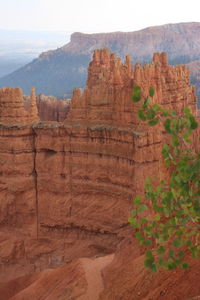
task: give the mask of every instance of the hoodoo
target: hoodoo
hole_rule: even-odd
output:
[[[32,90],[30,107],[27,112],[23,106],[22,90],[8,88],[0,90],[0,162],[1,166],[0,179],[0,282],[5,282],[20,276],[29,274],[49,268],[56,268],[76,258],[102,256],[113,253],[119,248],[121,242],[129,236],[130,229],[128,222],[134,195],[142,192],[146,176],[160,176],[164,173],[161,154],[161,148],[164,137],[158,127],[152,129],[142,125],[137,116],[137,105],[130,101],[133,85],[141,85],[144,98],[151,86],[156,90],[153,101],[179,110],[188,105],[194,113],[196,109],[196,98],[193,87],[189,83],[189,72],[183,65],[172,67],[167,63],[167,53],[155,54],[152,63],[143,66],[137,64],[133,69],[128,56],[123,64],[115,54],[111,54],[107,49],[95,51],[88,70],[87,88],[83,91],[75,89],[67,119],[63,122],[42,122],[30,124],[38,120],[34,90]],[[25,124],[21,128],[12,126],[14,124]]]
[[[18,88],[3,88],[1,89],[0,90],[0,123],[7,124],[5,125],[18,124],[26,124],[35,122],[39,120],[37,108],[36,103],[35,92],[33,88],[31,91],[31,106],[29,110],[25,110],[24,106],[24,102],[22,89]]]

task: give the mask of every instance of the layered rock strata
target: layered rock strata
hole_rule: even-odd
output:
[[[149,129],[141,124],[136,114],[137,105],[131,102],[131,95],[132,87],[137,84],[141,85],[145,96],[150,87],[154,87],[156,92],[153,101],[181,110],[186,105],[195,111],[196,99],[193,87],[189,85],[189,75],[187,69],[183,66],[172,67],[168,65],[166,53],[155,54],[152,63],[145,66],[136,65],[133,70],[128,56],[123,65],[119,58],[106,49],[95,51],[92,61],[89,66],[87,88],[83,91],[76,89],[73,96],[68,117],[63,123],[51,122],[39,122],[32,125],[25,122],[24,111],[20,100],[22,95],[19,89],[17,101],[19,116],[16,120],[16,109],[15,114],[7,113],[7,103],[12,113],[11,99],[7,96],[7,89],[1,90],[0,104],[2,109],[0,117],[2,124],[0,128],[0,153],[1,157],[0,188],[1,231],[0,240],[1,245],[0,252],[0,282],[22,275],[47,268],[54,268],[79,257],[89,257],[113,253],[129,231],[128,217],[132,208],[132,200],[135,195],[143,192],[144,181],[147,176],[156,177],[162,176],[164,172],[160,151],[163,140],[162,132],[159,127]],[[12,124],[23,124],[17,127]],[[17,90],[11,90],[13,94]]]
[[[30,103],[30,107],[27,111],[24,106],[23,94],[22,89],[18,88],[3,88],[1,89],[0,90],[0,123],[11,125],[12,124],[26,124],[36,122],[39,120],[37,108],[36,103],[35,90],[31,89]]]
[[[196,97],[194,91],[194,87],[189,85],[189,71],[184,65],[180,65],[173,67],[168,65],[167,53],[156,53],[154,54],[152,63],[143,66],[136,64],[133,71],[129,55],[123,65],[120,59],[114,54],[110,54],[108,50],[104,49],[103,51],[97,50],[94,53],[93,60],[89,65],[88,73],[87,88],[82,92],[78,89],[74,90],[74,94],[72,100],[72,108],[70,112],[71,120],[84,120],[98,122],[127,125],[136,125],[139,123],[136,115],[137,105],[133,105],[130,100],[131,92],[133,85],[140,85],[143,91],[143,96],[148,96],[149,87],[153,87],[155,90],[154,102],[160,103],[167,107],[177,109],[179,112],[185,106],[189,106],[195,113],[196,109]]]
[[[12,73],[0,79],[0,87],[7,86],[22,86],[25,93],[29,92],[30,87],[35,86],[38,93],[43,93],[47,95],[53,95],[61,98],[66,93],[71,95],[73,87],[85,87],[85,83],[87,75],[87,68],[92,54],[95,49],[104,48],[109,48],[123,59],[129,53],[133,62],[145,63],[151,60],[152,53],[166,51],[170,56],[170,61],[172,64],[187,63],[200,59],[200,38],[199,34],[200,28],[200,23],[191,22],[191,23],[168,24],[160,26],[149,27],[135,32],[118,32],[106,33],[86,34],[78,32],[72,34],[70,42],[60,48],[42,53],[37,59]],[[198,84],[196,74],[193,82]]]

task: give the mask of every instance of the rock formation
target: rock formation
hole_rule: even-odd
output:
[[[55,50],[42,53],[39,57],[32,62],[12,73],[0,79],[0,87],[7,86],[21,86],[26,94],[32,86],[36,87],[37,93],[42,93],[46,95],[53,95],[57,97],[63,97],[64,94],[71,94],[74,87],[85,87],[85,83],[87,75],[87,67],[92,54],[95,49],[103,48],[107,47],[117,54],[119,57],[124,58],[127,54],[131,56],[132,63],[148,63],[151,59],[152,53],[157,52],[168,52],[171,64],[175,64],[186,63],[200,59],[200,40],[199,35],[200,27],[200,23],[191,22],[191,23],[168,24],[161,26],[155,26],[132,32],[116,32],[108,33],[86,34],[78,32],[72,34],[70,42],[62,47]]]
[[[41,121],[50,121],[63,122],[67,117],[70,107],[71,99],[57,99],[56,97],[52,96],[46,96],[42,94],[40,94],[36,96],[36,101],[38,112],[39,117]],[[27,111],[31,106],[31,97],[26,95],[23,96],[24,100],[24,106]]]
[[[0,123],[7,124],[7,125],[14,124],[26,124],[36,122],[39,120],[37,108],[36,103],[35,90],[31,89],[30,103],[30,107],[28,111],[24,109],[24,102],[22,89],[18,88],[12,89],[14,88],[4,88],[0,89]]]
[[[195,111],[196,99],[193,87],[189,85],[189,72],[184,66],[173,67],[168,65],[166,53],[154,54],[153,62],[143,67],[137,64],[133,69],[128,56],[123,64],[117,56],[109,53],[107,49],[95,51],[88,72],[87,88],[83,91],[76,89],[73,96],[68,117],[63,123],[49,122],[41,122],[33,124],[24,123],[20,127],[12,126],[21,122],[26,114],[21,104],[22,90],[3,89],[0,98],[2,124],[0,128],[0,150],[1,156],[0,191],[0,281],[4,290],[7,281],[23,275],[28,276],[24,281],[31,282],[38,280],[40,286],[46,273],[54,278],[54,271],[40,274],[34,278],[27,275],[49,268],[56,268],[76,258],[102,256],[114,253],[122,241],[128,238],[132,230],[127,222],[132,206],[133,195],[143,192],[145,177],[162,176],[164,171],[160,151],[163,141],[163,137],[159,127],[149,128],[141,124],[136,114],[137,105],[130,101],[132,87],[136,84],[142,85],[144,97],[151,86],[156,92],[153,101],[181,110],[186,105]],[[28,112],[35,112],[35,96],[32,92],[32,105]],[[19,114],[14,114],[10,103],[17,103]],[[142,252],[135,243],[133,249],[137,258]],[[7,106],[12,113],[12,117],[6,118]],[[73,263],[72,274],[76,273]],[[11,96],[18,92],[18,98]],[[83,268],[78,265],[79,273]],[[16,115],[20,117],[14,123]],[[9,90],[11,97],[7,96]]]
[[[43,121],[52,121],[63,122],[67,117],[70,107],[70,99],[66,99],[59,100],[52,96],[45,96],[41,94],[37,96],[37,105],[40,118]]]
[[[200,60],[196,60],[198,61],[193,61],[189,63],[186,65],[188,68],[190,72],[190,76],[192,81],[195,86],[196,90],[196,93],[198,97],[199,100],[200,98]],[[199,103],[198,102],[198,107],[200,107],[200,101],[198,101]]]
[[[126,57],[125,64],[122,64],[119,58],[114,54],[110,54],[106,48],[102,51],[97,50],[94,52],[93,61],[89,64],[87,87],[81,95],[81,90],[75,90],[72,100],[72,107],[69,118],[76,120],[83,120],[99,122],[114,123],[123,125],[134,124],[138,124],[138,119],[136,115],[137,105],[133,105],[130,100],[131,90],[134,85],[140,85],[144,93],[144,97],[148,95],[149,87],[154,87],[155,91],[155,102],[158,102],[168,107],[180,110],[185,106],[189,106],[194,111],[196,111],[196,97],[194,93],[194,87],[189,85],[189,73],[186,67],[183,65],[173,67],[168,65],[168,61],[166,53],[154,53],[153,62],[144,66],[136,64],[133,72],[129,56]]]

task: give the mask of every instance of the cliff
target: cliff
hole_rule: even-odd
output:
[[[133,32],[120,32],[93,34],[76,33],[72,34],[70,42],[62,47],[56,50],[43,53],[36,59],[30,63],[14,72],[0,79],[0,86],[18,86],[23,88],[24,92],[28,93],[31,87],[35,86],[38,93],[42,93],[46,95],[53,95],[61,98],[65,94],[71,94],[74,87],[84,87],[87,75],[87,67],[94,49],[104,48],[108,48],[122,58],[129,54],[133,63],[146,63],[150,61],[152,53],[157,52],[168,52],[171,64],[175,64],[186,63],[200,59],[200,39],[199,37],[200,23],[180,23],[178,24],[169,24],[161,26],[150,27],[145,29]]]
[[[40,287],[60,274],[67,284],[69,278],[65,276],[69,269],[74,279],[83,278],[82,290],[68,290],[69,299],[76,291],[80,297],[85,291],[88,280],[92,283],[90,267],[100,264],[99,269],[107,264],[107,254],[111,254],[121,247],[126,239],[130,242],[131,229],[127,221],[132,207],[132,200],[135,195],[143,192],[145,177],[161,177],[164,172],[160,151],[164,138],[158,126],[152,129],[141,124],[136,115],[137,105],[130,100],[132,87],[136,84],[140,84],[144,91],[143,97],[152,85],[156,91],[154,101],[179,110],[186,105],[195,111],[196,99],[193,86],[189,85],[189,72],[184,66],[171,67],[168,63],[166,53],[154,54],[153,61],[143,67],[137,64],[133,69],[128,56],[123,64],[118,57],[107,50],[96,50],[88,70],[87,88],[83,91],[76,89],[73,96],[68,117],[63,123],[51,122],[25,123],[21,126],[13,126],[24,120],[21,116],[16,122],[15,116],[9,119],[4,118],[11,101],[5,89],[1,90],[2,99],[8,99],[1,102],[1,115],[4,122],[0,128],[0,153],[1,157],[0,188],[0,209],[1,213],[0,226],[0,280],[2,289],[6,290],[6,282],[19,276],[27,275],[23,278],[10,283],[11,286],[19,286],[19,290],[13,292],[18,300],[27,295],[25,290],[18,298],[20,286],[25,289],[21,281],[27,286],[34,282]],[[78,257],[92,258],[102,256],[106,260],[82,261],[74,262]],[[135,258],[139,257],[142,251],[134,241],[133,248]],[[98,297],[105,285],[99,273],[95,275],[100,285]],[[59,270],[29,275],[49,268],[56,268],[68,264]],[[19,112],[25,111],[20,103]],[[61,300],[66,296],[63,288]],[[114,296],[117,289],[115,284]],[[60,292],[59,287],[55,295]]]
[[[193,61],[185,65],[188,67],[188,68],[190,72],[191,79],[196,88],[196,93],[198,97],[199,100],[200,98],[200,60],[196,60],[198,61]]]
[[[95,50],[93,60],[89,65],[88,74],[87,87],[81,94],[81,90],[76,89],[73,94],[71,106],[72,108],[69,114],[69,118],[76,120],[97,121],[101,123],[107,123],[127,125],[130,124],[138,124],[139,121],[136,115],[137,105],[131,103],[130,98],[132,87],[135,85],[140,85],[143,91],[144,97],[148,95],[148,91],[151,86],[155,88],[155,94],[154,101],[162,104],[167,107],[180,110],[185,106],[189,106],[194,111],[196,111],[196,97],[194,91],[194,87],[189,85],[189,71],[184,65],[174,66],[169,66],[166,53],[159,54],[155,52],[152,63],[147,64],[143,67],[137,63],[133,70],[129,56],[127,56],[124,65],[121,61],[115,54],[110,54],[108,50],[104,49],[103,51]]]

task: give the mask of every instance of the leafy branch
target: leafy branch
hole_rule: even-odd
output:
[[[162,179],[157,185],[153,184],[150,178],[146,178],[145,191],[145,196],[136,196],[134,200],[134,209],[129,220],[132,227],[135,228],[135,235],[141,245],[149,247],[145,255],[145,266],[155,272],[161,267],[168,269],[174,269],[181,265],[185,270],[189,265],[187,261],[188,253],[195,258],[199,258],[200,252],[200,154],[192,150],[192,135],[199,125],[188,107],[184,108],[181,115],[175,110],[169,110],[161,105],[152,102],[154,95],[154,89],[150,88],[148,97],[142,103],[140,108],[137,113],[140,120],[144,121],[150,126],[162,125],[161,130],[166,132],[169,136],[168,143],[164,144],[162,150],[163,161],[170,172],[170,179]],[[142,92],[140,86],[134,86],[132,100],[138,103],[142,98]]]

